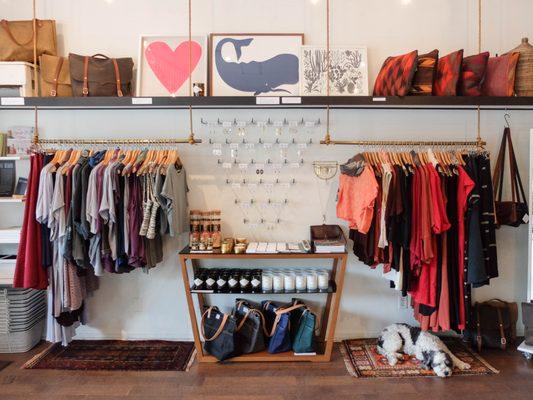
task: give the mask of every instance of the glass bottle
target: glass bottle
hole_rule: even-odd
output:
[[[221,228],[221,211],[216,209],[213,213],[212,236],[212,243],[214,249],[216,250],[220,249],[222,241]]]

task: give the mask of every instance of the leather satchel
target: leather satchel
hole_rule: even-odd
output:
[[[533,346],[533,303],[527,303],[523,302],[522,305],[522,319],[524,326],[525,343],[529,346]]]
[[[505,127],[503,136],[495,168],[493,177],[496,218],[497,226],[506,225],[515,227],[528,222],[528,206],[515,155],[512,142],[510,128]],[[509,147],[509,158],[511,182],[511,201],[502,201],[504,171],[506,147],[507,143]]]
[[[34,63],[34,36],[36,33],[36,52],[37,57],[46,54],[55,56],[57,52],[56,26],[54,20],[36,20],[36,32],[34,32],[33,20],[17,21],[8,21],[4,19],[0,21],[0,61],[21,61]]]
[[[220,312],[218,308],[213,306],[207,309],[202,316],[201,325],[201,333],[204,340],[204,350],[219,360],[222,361],[234,356],[235,348],[235,340],[234,338],[236,326],[236,320],[234,316]]]
[[[480,352],[482,348],[498,348],[506,351],[508,344],[516,342],[516,325],[518,317],[518,308],[517,303],[506,302],[498,299],[494,299],[484,302],[474,304],[472,319],[473,323],[469,333],[470,339]]]
[[[41,96],[46,97],[65,97],[72,96],[72,90],[70,76],[70,70],[68,60],[65,58],[47,55],[43,55],[39,58],[40,68],[40,84]]]
[[[83,56],[70,53],[69,56],[70,74],[71,78],[73,95],[77,97],[96,96],[132,96],[132,91],[133,62],[132,58],[110,58],[102,54],[98,54],[91,56]]]

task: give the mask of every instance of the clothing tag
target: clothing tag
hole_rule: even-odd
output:
[[[232,163],[226,162],[225,161],[222,165],[223,168],[226,169],[231,169],[232,167]]]
[[[526,223],[526,225],[529,221],[529,215],[527,214],[525,214],[523,218],[524,223]]]
[[[258,97],[260,96],[256,97],[256,104],[259,105],[267,105],[280,104],[280,98],[278,97]]]
[[[0,103],[1,105],[6,106],[24,105],[25,103],[25,101],[23,97],[2,97]]]
[[[133,97],[132,100],[132,105],[151,105],[153,102],[151,97]]]
[[[246,163],[239,163],[239,169],[244,170],[246,170],[248,168],[248,164]]]

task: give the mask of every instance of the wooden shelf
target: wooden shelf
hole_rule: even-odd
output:
[[[249,295],[254,296],[260,296],[258,295],[269,297],[269,296],[288,295],[298,296],[303,295],[322,295],[336,292],[336,284],[334,281],[330,281],[328,291],[304,292],[285,292],[277,293],[273,292],[267,293],[231,293],[202,290],[198,291],[190,288],[190,292],[193,294],[223,295],[234,295],[242,297],[245,297]]]
[[[340,299],[342,295],[348,253],[316,254],[312,253],[252,254],[220,254],[190,253],[190,249],[186,248],[179,253],[182,274],[187,301],[189,314],[193,331],[194,340],[199,362],[217,362],[216,358],[204,353],[199,328],[200,314],[197,315],[197,310],[203,310],[205,306],[204,297],[205,293],[197,293],[197,308],[191,290],[191,278],[188,272],[189,265],[194,269],[199,268],[199,260],[214,259],[234,260],[271,259],[332,259],[331,282],[332,291],[328,293],[314,293],[318,294],[326,294],[326,299],[324,309],[324,314],[321,319],[320,334],[318,341],[321,345],[321,352],[316,355],[296,355],[292,352],[276,354],[271,354],[264,352],[245,355],[233,358],[227,361],[238,362],[262,362],[266,361],[285,362],[307,361],[312,362],[325,362],[330,361],[333,348],[336,323],[339,311]],[[253,294],[249,294],[255,296],[261,295],[268,299],[272,294],[265,294],[261,293]],[[248,297],[248,293],[242,294],[238,293],[239,297]],[[294,293],[296,297],[300,293]],[[301,293],[302,295],[311,293]]]
[[[483,109],[533,109],[533,97],[468,97],[458,96],[450,97],[428,96],[385,97],[361,96],[302,96],[265,97],[243,96],[210,96],[206,97],[58,97],[1,98],[0,109],[32,109],[36,106],[40,109],[175,109],[187,109],[190,105],[196,108],[322,108],[329,104],[333,108],[340,108],[403,109],[475,109],[479,106]]]

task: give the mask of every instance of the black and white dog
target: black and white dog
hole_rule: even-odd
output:
[[[402,358],[402,353],[416,357],[422,364],[425,369],[432,369],[438,377],[447,377],[452,375],[454,365],[461,370],[470,369],[470,365],[457,358],[437,336],[429,332],[421,331],[421,329],[416,327],[412,327],[406,324],[392,324],[383,330],[377,342],[377,347],[378,353],[386,357],[390,365],[393,366]]]

